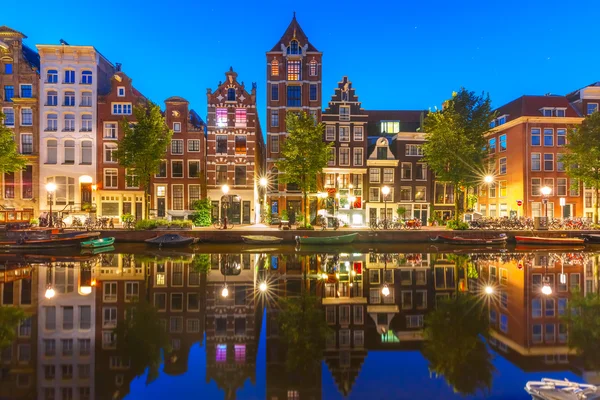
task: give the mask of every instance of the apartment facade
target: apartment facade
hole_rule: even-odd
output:
[[[132,214],[138,219],[143,218],[146,204],[143,200],[144,192],[135,176],[128,174],[126,169],[119,165],[115,153],[121,140],[124,138],[123,120],[131,124],[137,122],[133,113],[133,107],[144,104],[147,100],[132,84],[132,79],[121,71],[121,65],[117,63],[115,72],[110,80],[110,88],[109,92],[98,97],[97,110],[97,135],[95,153],[97,162],[96,185],[92,185],[94,200],[91,208],[96,210],[98,216],[109,217],[120,221],[121,216],[125,214]]]
[[[326,143],[333,143],[327,167],[323,171],[323,189],[329,196],[324,200],[328,203],[323,206],[333,212],[337,201],[338,216],[345,224],[363,226],[366,222],[365,209],[364,186],[367,170],[365,161],[367,148],[367,116],[357,96],[350,80],[345,76],[338,84],[322,116],[322,121],[325,126],[325,131],[323,139]]]
[[[40,95],[39,86],[40,63],[38,53],[22,42],[27,37],[23,34],[6,26],[0,26],[0,91],[0,110],[4,115],[4,125],[12,130],[16,141],[18,152],[27,158],[26,168],[16,172],[4,173],[2,179],[2,207],[6,209],[30,210],[32,214],[37,216],[39,204],[37,200],[39,196],[38,176],[39,172],[38,160],[39,148],[39,103]]]
[[[226,82],[221,82],[216,90],[207,89],[208,116],[208,132],[206,152],[207,196],[213,201],[213,218],[222,218],[227,213],[229,222],[236,224],[248,224],[256,222],[260,214],[260,203],[258,199],[258,180],[262,170],[262,144],[263,139],[256,107],[256,84],[252,84],[251,92],[247,91],[243,83],[238,82],[236,72],[231,68],[226,74]],[[223,192],[224,184],[230,188],[228,193]]]
[[[40,106],[39,114],[40,124],[40,164],[44,164],[40,171],[39,182],[40,188],[41,210],[48,211],[51,200],[55,211],[81,212],[94,203],[92,186],[97,183],[97,122],[97,99],[99,94],[104,94],[110,90],[110,79],[114,74],[114,66],[92,46],[72,46],[63,41],[58,45],[36,45],[40,56],[40,94],[45,99]],[[131,105],[121,104],[116,110],[118,115],[131,115]],[[56,183],[56,190],[52,197],[48,196],[45,185],[50,182]]]
[[[368,136],[368,143],[366,163],[368,170],[368,177],[366,185],[366,190],[368,194],[366,208],[367,222],[371,223],[386,219],[391,222],[396,212],[397,192],[395,189],[395,179],[399,165],[399,161],[394,153],[395,149],[395,144],[392,136]],[[382,188],[387,186],[390,191],[387,195],[383,195]]]
[[[273,215],[280,215],[285,210],[297,213],[302,207],[302,197],[297,185],[280,183],[279,174],[284,172],[278,170],[275,163],[281,156],[281,149],[285,141],[286,133],[286,115],[291,112],[303,112],[313,117],[317,123],[321,121],[322,87],[322,54],[309,42],[308,38],[297,21],[294,12],[294,17],[281,38],[266,55],[267,77],[267,157],[266,161],[269,184],[267,199],[269,210]]]

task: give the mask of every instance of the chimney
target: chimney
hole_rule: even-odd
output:
[[[116,72],[121,72],[122,67],[122,63],[118,63],[114,64],[116,65]]]

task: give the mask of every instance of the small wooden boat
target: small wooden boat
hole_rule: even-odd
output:
[[[114,251],[115,247],[111,245],[110,246],[106,246],[95,248],[86,248],[82,249],[81,254],[84,255],[95,255],[107,252]]]
[[[242,236],[242,238],[245,243],[252,244],[277,244],[284,240],[283,239],[283,238],[273,236],[257,235],[249,235],[245,236]]]
[[[584,239],[580,238],[571,237],[565,238],[555,238],[530,236],[515,236],[515,238],[517,245],[547,245],[551,246],[562,245],[580,245],[585,243]]]
[[[9,249],[13,250],[28,249],[52,249],[64,247],[71,247],[80,246],[81,241],[85,241],[99,236],[100,232],[87,232],[83,231],[65,232],[61,229],[53,228],[34,228],[30,229],[20,229],[7,231],[5,236],[0,241],[0,249]]]
[[[439,235],[434,238],[430,238],[432,242],[449,244],[462,245],[502,245],[506,244],[508,238],[506,234],[501,234],[497,237],[491,238],[466,238],[459,236],[452,236]]]
[[[600,391],[597,386],[589,384],[584,384],[573,382],[566,380],[558,380],[546,378],[542,378],[542,381],[530,381],[526,383],[525,390],[533,399],[542,400],[567,400],[600,399]]]
[[[600,244],[600,234],[585,234],[581,236],[583,237],[585,242],[588,243],[596,244]]]
[[[166,234],[154,238],[146,239],[145,242],[149,245],[161,247],[181,247],[189,245],[198,241],[198,238],[184,236],[177,234]]]
[[[359,233],[353,233],[351,234],[335,236],[328,236],[324,237],[316,236],[311,237],[305,236],[296,236],[295,239],[298,244],[319,245],[331,245],[350,244],[355,240]]]
[[[81,242],[81,247],[84,248],[98,248],[102,247],[111,246],[113,245],[115,241],[115,237],[109,237],[105,238],[102,238],[89,240]]]

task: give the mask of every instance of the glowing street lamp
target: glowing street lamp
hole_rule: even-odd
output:
[[[490,184],[494,182],[494,176],[489,174],[484,176],[484,181],[486,184]]]
[[[268,179],[265,177],[261,177],[259,180],[259,185],[264,188],[266,188],[268,185]]]
[[[48,223],[49,227],[53,227],[52,206],[54,198],[54,192],[56,191],[57,187],[55,183],[53,182],[48,182],[45,186],[46,191],[47,191],[50,210]]]
[[[45,292],[45,298],[48,299],[52,299],[55,295],[56,294],[54,289],[53,288],[51,284],[48,284],[48,285]]]
[[[484,290],[486,295],[492,295],[494,293],[494,289],[493,287],[488,285],[489,286],[486,286]]]
[[[262,292],[266,292],[268,288],[266,282],[261,282],[259,285],[259,290]]]
[[[548,296],[552,294],[553,292],[553,291],[549,283],[545,282],[543,285],[541,290],[543,294]]]
[[[545,206],[545,216],[546,222],[547,224],[548,212],[548,198],[552,191],[551,187],[545,186],[541,188],[541,193],[543,197],[543,202]]]

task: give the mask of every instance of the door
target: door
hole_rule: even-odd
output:
[[[92,184],[90,183],[81,183],[80,189],[81,191],[81,202],[82,206],[86,204],[90,205],[91,207],[92,199]]]
[[[250,224],[251,220],[251,214],[250,201],[243,201],[243,208],[242,212],[243,222],[245,224]]]
[[[163,197],[157,199],[157,215],[159,218],[163,218],[165,217],[166,205],[166,199]]]
[[[241,200],[239,196],[231,196],[230,201],[231,206],[230,213],[230,221],[235,224],[240,224],[241,222]]]
[[[135,205],[135,214],[136,220],[139,220],[143,218],[143,207],[142,202],[136,202]]]
[[[373,223],[377,222],[377,209],[375,208],[370,208],[369,211],[369,223]]]

